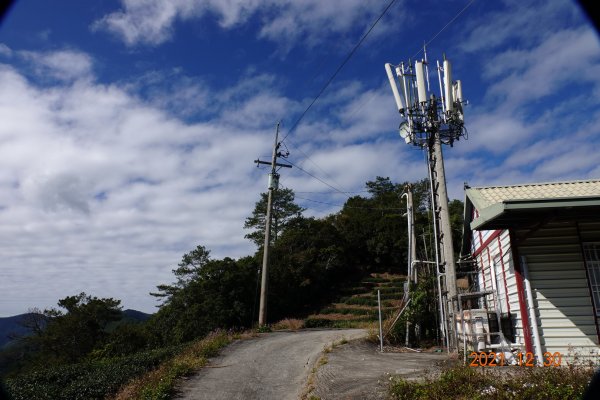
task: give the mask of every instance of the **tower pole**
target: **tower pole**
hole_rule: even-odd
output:
[[[456,335],[454,319],[455,313],[453,299],[457,296],[456,279],[456,268],[454,258],[454,253],[451,226],[450,222],[447,189],[443,156],[439,131],[436,131],[434,136],[431,150],[434,157],[435,184],[437,187],[437,201],[440,226],[442,258],[444,269],[445,284],[447,293],[447,311],[446,318],[448,319],[445,326],[448,331],[447,344],[453,346],[456,340]]]

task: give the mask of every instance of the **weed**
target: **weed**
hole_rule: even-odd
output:
[[[125,385],[113,398],[115,400],[136,399],[153,400],[168,399],[172,394],[178,378],[187,375],[204,366],[207,362],[207,358],[216,356],[220,349],[231,342],[232,336],[220,331],[208,335],[204,339],[194,342],[173,358],[162,363],[158,368],[143,375]]]
[[[259,333],[265,333],[272,332],[272,330],[270,326],[268,325],[257,326],[256,331]]]
[[[280,321],[272,325],[272,329],[276,331],[279,330],[289,330],[296,331],[302,329],[304,326],[304,322],[303,320],[295,319],[289,319],[289,318]]]
[[[413,382],[398,378],[393,378],[390,385],[390,397],[397,400],[412,399],[515,399],[519,398],[534,399],[575,399],[581,397],[594,372],[594,368],[586,367],[532,368],[524,368],[508,370],[492,370],[484,368],[473,368],[466,366],[460,365],[445,369],[438,377],[429,377],[421,382]],[[509,371],[515,371],[512,375]]]

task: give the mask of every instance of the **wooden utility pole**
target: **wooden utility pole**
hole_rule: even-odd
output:
[[[261,286],[259,312],[259,326],[265,326],[267,319],[267,304],[268,282],[269,251],[270,247],[270,233],[272,214],[272,207],[274,191],[276,191],[278,186],[278,180],[279,176],[276,171],[276,167],[284,167],[291,168],[291,165],[277,163],[277,159],[280,155],[278,151],[280,144],[278,141],[279,129],[280,124],[278,122],[276,129],[275,139],[273,147],[272,158],[271,163],[258,160],[254,162],[258,164],[266,164],[271,166],[271,171],[269,175],[268,195],[267,208],[265,222],[265,239],[263,249],[263,256],[261,282]]]

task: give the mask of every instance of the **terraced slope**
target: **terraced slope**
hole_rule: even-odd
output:
[[[400,307],[403,294],[403,286],[406,276],[385,273],[381,274],[373,273],[355,286],[347,288],[342,292],[344,296],[336,302],[324,308],[319,312],[309,316],[305,322],[305,327],[362,328],[368,327],[378,320],[377,299],[377,291],[380,290],[382,303],[382,315],[384,319]]]

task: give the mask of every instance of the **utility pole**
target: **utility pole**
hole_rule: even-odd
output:
[[[276,167],[282,167],[291,168],[291,165],[277,163],[277,158],[282,155],[279,151],[280,144],[278,140],[280,122],[278,122],[276,128],[275,139],[273,147],[272,158],[270,163],[265,161],[255,160],[256,165],[266,164],[271,166],[271,171],[269,175],[268,194],[267,208],[265,222],[265,238],[263,250],[263,258],[262,267],[260,300],[259,311],[259,326],[263,326],[266,324],[267,312],[268,274],[270,241],[270,235],[272,212],[273,196],[278,187],[278,180],[279,176],[276,171]]]

